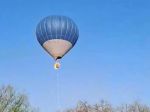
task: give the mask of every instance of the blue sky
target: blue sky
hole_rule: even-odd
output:
[[[56,71],[53,70],[53,60],[40,46],[36,39],[35,30],[37,23],[44,17],[50,15],[63,15],[68,16],[74,20],[78,26],[80,33],[79,39],[76,45],[62,60],[62,67],[59,72],[60,78],[60,90],[61,108],[73,107],[80,100],[85,100],[92,104],[99,102],[102,98],[110,102],[114,105],[117,105],[121,103],[129,103],[135,100],[139,100],[144,103],[150,105],[150,59],[150,18],[149,14],[150,10],[149,6],[150,2],[149,0],[77,0],[27,0],[15,0],[11,1],[6,0],[0,2],[0,78],[0,85],[12,84],[18,91],[25,92],[29,97],[31,104],[40,108],[41,112],[51,112],[57,110],[56,93]]]

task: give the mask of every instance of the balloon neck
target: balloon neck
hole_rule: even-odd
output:
[[[56,61],[62,58],[63,57],[58,56],[57,58],[56,56]]]

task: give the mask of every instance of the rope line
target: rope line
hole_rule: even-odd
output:
[[[55,71],[58,73],[56,73],[57,81],[57,108],[59,111],[60,112],[61,112],[61,108],[60,97],[60,79],[59,70]]]

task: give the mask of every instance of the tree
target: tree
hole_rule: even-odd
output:
[[[27,95],[21,94],[16,92],[12,86],[4,86],[0,88],[0,112],[35,112],[35,111],[30,105],[26,96]]]
[[[128,105],[127,104],[116,107],[112,107],[110,104],[105,101],[102,100],[99,104],[91,105],[87,104],[87,102],[82,102],[80,101],[74,109],[69,109],[64,112],[150,112],[150,107],[147,106],[139,103],[140,102],[136,102]]]
[[[83,101],[78,102],[77,106],[75,107],[77,108],[71,109],[69,109],[64,112],[114,112],[113,109],[110,104],[105,101],[102,100],[100,103],[101,104],[90,105],[86,102],[81,102]]]

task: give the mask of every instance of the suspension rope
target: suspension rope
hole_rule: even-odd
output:
[[[57,81],[56,79],[57,87],[57,108],[59,111],[60,112],[61,112],[61,108],[60,97],[60,77],[59,70],[56,70],[56,75]]]

